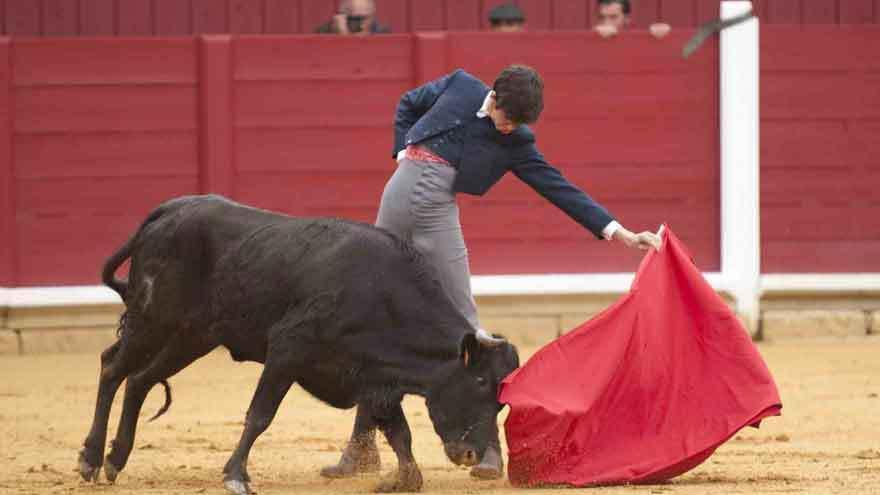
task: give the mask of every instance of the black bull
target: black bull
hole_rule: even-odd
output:
[[[317,398],[337,408],[365,407],[386,437],[398,458],[398,473],[378,486],[379,491],[419,490],[423,480],[411,453],[411,434],[400,403],[405,393],[425,396],[430,418],[453,463],[474,463],[480,460],[490,439],[497,438],[497,386],[519,363],[516,348],[507,342],[490,346],[478,341],[471,326],[446,297],[431,268],[410,245],[373,226],[334,219],[298,219],[244,206],[216,196],[175,198],[154,210],[131,238],[105,263],[102,281],[121,295],[126,305],[117,341],[102,353],[98,396],[92,426],[79,457],[80,474],[95,481],[103,464],[108,480],[114,481],[127,462],[132,449],[138,415],[149,389],[162,382],[167,392],[162,414],[171,402],[167,379],[218,346],[226,347],[234,359],[265,363],[251,402],[240,441],[224,469],[226,487],[237,494],[248,493],[247,457],[255,440],[268,427],[289,387],[295,382]],[[106,460],[102,460],[112,399],[123,380],[127,380],[119,427]],[[127,282],[115,278],[115,271],[128,258],[132,262]]]

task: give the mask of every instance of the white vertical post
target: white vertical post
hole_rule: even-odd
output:
[[[753,334],[757,331],[760,295],[760,243],[759,138],[759,31],[757,17],[723,30],[720,35],[720,89],[721,177],[721,256],[722,278],[736,299],[738,311]],[[746,13],[753,7],[750,1],[722,1],[721,6],[721,18],[725,19]]]

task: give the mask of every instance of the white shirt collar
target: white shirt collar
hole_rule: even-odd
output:
[[[494,95],[494,91],[489,91],[486,96],[482,104],[481,108],[477,111],[476,116],[479,118],[484,118],[488,116],[488,109],[490,100]]]

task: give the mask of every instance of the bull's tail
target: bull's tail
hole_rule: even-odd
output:
[[[118,269],[131,255],[133,249],[140,234],[147,225],[160,217],[165,212],[166,206],[163,205],[153,211],[142,223],[134,234],[114,253],[108,258],[103,267],[102,274],[102,282],[119,294],[124,302],[128,285],[128,280],[119,279],[114,275]]]
[[[165,402],[161,408],[147,421],[151,422],[155,420],[167,412],[172,402],[171,391],[170,386],[166,380],[159,381],[163,386],[165,391]]]
[[[102,274],[102,282],[119,294],[122,299],[125,300],[127,285],[127,280],[118,279],[115,275],[116,270],[122,265],[124,261],[130,257],[135,238],[138,234],[135,234],[106,261],[103,267]]]

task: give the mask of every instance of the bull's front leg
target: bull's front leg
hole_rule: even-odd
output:
[[[238,445],[224,468],[224,486],[235,495],[248,495],[253,493],[249,486],[250,477],[247,472],[247,460],[252,446],[260,434],[264,432],[271,423],[281,402],[294,381],[288,370],[287,362],[270,356],[265,365],[246,416],[245,427]]]
[[[392,406],[386,406],[376,413],[376,422],[384,434],[398,458],[398,470],[392,477],[381,482],[375,490],[381,493],[419,491],[423,483],[422,475],[414,459],[412,452],[412,441],[411,432],[401,406],[399,402]]]

